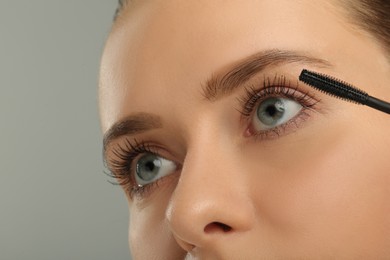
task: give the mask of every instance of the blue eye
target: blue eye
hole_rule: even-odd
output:
[[[153,154],[146,154],[139,159],[136,165],[135,174],[135,178],[138,186],[143,186],[151,183],[173,172],[176,168],[176,163]]]
[[[254,115],[253,123],[256,130],[261,131],[271,129],[283,124],[287,122],[298,114],[302,110],[302,105],[295,101],[290,99],[278,97],[272,97],[266,99],[260,103]]]

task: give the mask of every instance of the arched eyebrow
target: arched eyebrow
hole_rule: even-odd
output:
[[[217,74],[212,74],[202,87],[203,95],[206,99],[212,102],[229,95],[237,88],[241,86],[255,75],[260,73],[269,68],[290,63],[300,63],[308,65],[314,65],[318,67],[332,67],[328,61],[295,51],[274,49],[270,49],[255,54],[245,58],[237,63],[226,72],[222,72]],[[103,150],[105,151],[110,142],[119,137],[125,135],[134,135],[155,129],[163,127],[162,120],[158,115],[147,113],[136,113],[125,118],[113,124],[103,137]]]
[[[205,98],[210,101],[215,101],[225,96],[229,96],[235,89],[246,82],[255,75],[260,73],[270,67],[292,63],[298,63],[314,65],[318,67],[331,67],[331,65],[328,61],[308,55],[309,54],[288,50],[270,49],[255,54],[245,58],[237,63],[233,68],[224,73],[212,74],[205,84],[202,84],[202,93]]]

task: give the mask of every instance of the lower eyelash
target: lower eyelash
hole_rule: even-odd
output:
[[[304,110],[306,110],[305,106],[300,113],[298,115],[287,122],[281,125],[276,127],[273,129],[258,132],[251,134],[254,136],[255,140],[270,140],[275,139],[281,136],[287,132],[292,132],[297,129],[299,128],[300,124],[301,123],[309,118],[311,116]]]
[[[143,198],[159,187],[159,183],[161,180],[160,178],[152,183],[145,185],[140,186],[138,185],[133,185],[128,188],[127,190],[128,194],[129,192],[130,198],[136,197]]]

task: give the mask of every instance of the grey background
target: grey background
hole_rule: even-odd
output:
[[[127,228],[128,214],[126,201],[119,187],[109,184],[103,172],[101,157],[101,137],[97,107],[97,82],[100,57],[116,6],[116,0],[0,0],[0,259],[58,260],[65,259],[129,259],[127,240]]]

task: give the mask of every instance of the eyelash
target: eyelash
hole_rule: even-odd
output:
[[[300,103],[303,107],[299,114],[288,122],[273,129],[251,133],[256,139],[268,139],[275,135],[280,136],[285,130],[287,124],[293,123],[298,127],[296,120],[307,118],[308,114],[304,110],[311,109],[319,102],[311,96],[308,92],[302,92],[298,91],[298,81],[294,86],[283,76],[276,76],[271,83],[271,78],[264,78],[263,86],[259,88],[253,85],[245,88],[245,95],[238,99],[241,108],[237,110],[242,114],[242,120],[247,120],[249,125],[256,107],[259,103],[267,98],[274,97],[283,97],[295,100]],[[134,170],[133,165],[139,155],[150,154],[160,156],[158,150],[148,143],[142,141],[125,139],[124,144],[119,144],[111,151],[115,158],[110,158],[105,162],[105,166],[110,170],[106,174],[115,179],[117,181],[109,183],[122,186],[128,193],[131,199],[135,196],[142,199],[146,197],[159,187],[160,182],[163,178],[149,184],[141,186],[136,184],[135,178],[133,174]]]
[[[121,186],[127,191],[131,199],[135,196],[142,198],[147,196],[149,193],[151,191],[158,187],[159,180],[148,185],[141,186],[136,184],[135,178],[133,174],[132,174],[134,170],[132,166],[135,160],[138,156],[146,153],[155,155],[159,156],[158,151],[154,149],[151,145],[142,141],[140,142],[136,139],[132,142],[126,138],[123,145],[119,144],[113,149],[112,153],[116,158],[112,158],[108,159],[108,164],[106,161],[105,165],[108,170],[107,175],[115,179],[115,182],[109,181],[112,184]]]
[[[296,116],[285,123],[272,129],[258,132],[254,131],[251,131],[251,135],[257,140],[262,140],[271,139],[283,135],[287,126],[294,124],[297,129],[298,127],[298,121],[307,119],[310,115],[305,111],[308,109],[312,110],[319,101],[314,98],[307,92],[300,92],[298,89],[298,82],[293,85],[283,76],[277,76],[276,74],[272,82],[269,77],[263,79],[263,86],[259,88],[257,86],[251,85],[245,88],[245,93],[243,97],[237,98],[240,105],[240,109],[236,109],[242,114],[242,120],[246,120],[250,125],[252,120],[252,116],[256,109],[256,106],[268,98],[273,97],[282,97],[291,99],[296,101],[302,105],[302,109]]]

